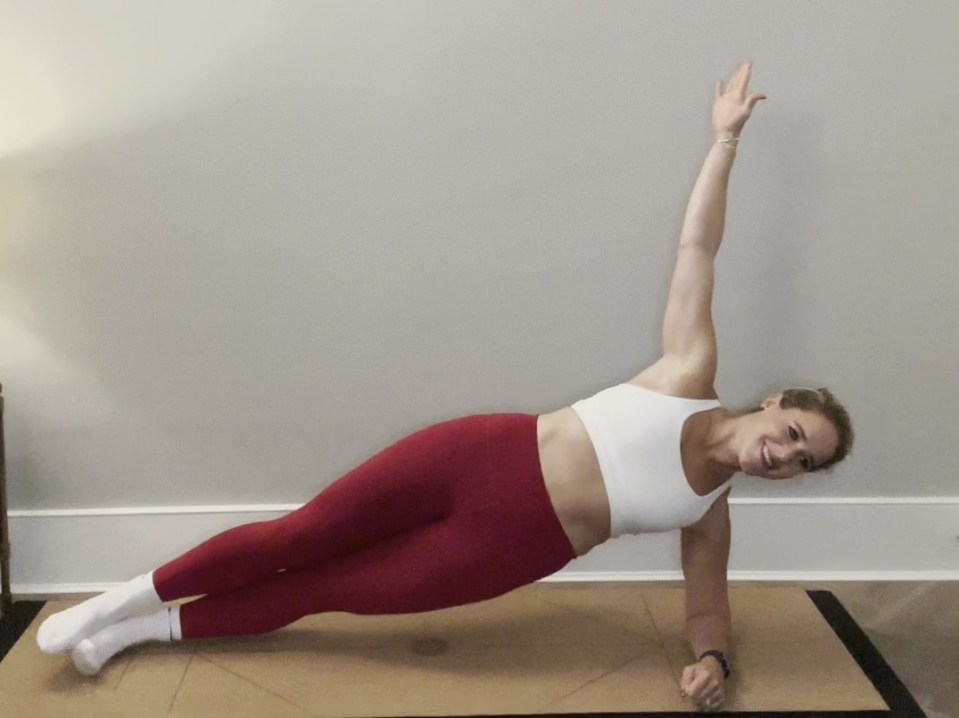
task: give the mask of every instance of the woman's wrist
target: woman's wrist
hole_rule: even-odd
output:
[[[725,132],[716,134],[714,143],[714,147],[719,146],[726,149],[730,155],[734,155],[738,147],[739,137],[731,132]]]
[[[718,132],[714,132],[714,138],[716,142],[724,141],[729,140],[735,140],[739,139],[739,135],[737,132],[730,130],[725,130]]]
[[[716,665],[718,665],[723,673],[725,679],[727,679],[731,673],[731,669],[727,658],[724,653],[715,650],[711,650],[700,656],[699,661],[701,662],[707,658],[712,658]]]

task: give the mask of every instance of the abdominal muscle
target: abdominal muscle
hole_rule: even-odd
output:
[[[575,411],[569,406],[557,411],[537,416],[537,435],[541,468],[548,493],[557,516],[575,550],[577,556],[581,556],[610,537],[610,507],[601,471],[590,437]]]

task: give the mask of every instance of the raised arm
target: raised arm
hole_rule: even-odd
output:
[[[715,372],[716,342],[711,313],[714,273],[714,261],[723,237],[728,183],[736,151],[736,142],[756,103],[767,96],[760,94],[746,95],[752,64],[750,60],[740,66],[724,90],[721,82],[716,83],[712,122],[715,139],[692,191],[681,231],[677,260],[669,292],[663,327],[663,355],[669,361],[699,367],[711,364]]]
[[[670,291],[663,331],[664,358],[677,357],[694,371],[715,371],[716,344],[711,315],[714,261],[723,237],[728,180],[735,154],[735,142],[756,103],[766,95],[746,95],[752,62],[740,66],[724,91],[720,82],[716,84],[712,126],[716,138],[693,190],[681,232],[677,263]],[[704,659],[684,668],[680,689],[702,708],[714,710],[722,707],[725,697],[725,680],[722,665],[715,657],[703,655],[710,649],[728,654],[732,648],[731,621],[728,596],[727,573],[731,534],[727,490],[696,524],[682,530],[682,562],[686,588],[686,635],[695,656]]]

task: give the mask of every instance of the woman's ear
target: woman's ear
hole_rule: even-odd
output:
[[[780,403],[784,395],[781,392],[774,395],[767,397],[763,400],[761,405],[761,409],[765,409],[770,406],[779,406]]]

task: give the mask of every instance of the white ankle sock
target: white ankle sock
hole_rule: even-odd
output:
[[[54,654],[69,651],[83,639],[120,620],[163,605],[155,590],[151,572],[139,576],[124,584],[46,619],[40,627],[37,637],[38,645],[43,653]]]
[[[133,645],[149,641],[169,642],[174,639],[174,622],[179,628],[179,606],[164,608],[152,615],[129,618],[109,626],[89,638],[82,640],[72,651],[73,663],[80,672],[89,676],[96,675],[107,661],[121,651]]]

